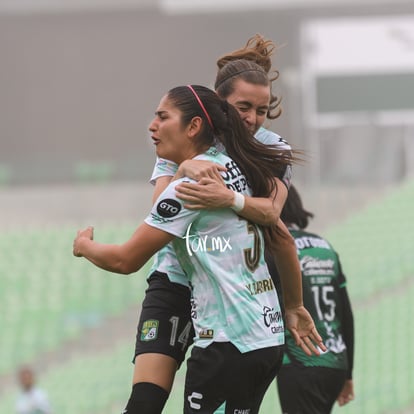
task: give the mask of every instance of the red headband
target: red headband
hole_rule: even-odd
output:
[[[209,124],[214,131],[213,123],[206,109],[198,95],[194,89],[191,85],[187,85],[187,86],[191,91],[197,100],[206,117]]]

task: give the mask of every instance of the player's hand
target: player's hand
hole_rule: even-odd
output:
[[[81,248],[81,244],[83,240],[84,239],[93,240],[94,232],[94,228],[90,226],[83,230],[79,230],[75,239],[74,238],[73,247],[73,255],[77,257],[82,257]]]
[[[337,399],[337,401],[339,406],[344,406],[355,398],[354,391],[353,382],[352,378],[348,380],[347,379]]]
[[[223,182],[224,183],[220,172],[228,171],[226,167],[216,163],[210,161],[204,160],[191,160],[186,160],[181,163],[177,172],[174,178],[177,179],[183,177],[188,177],[197,181],[201,180],[203,178],[210,178],[219,182]]]
[[[327,350],[323,342],[321,337],[316,329],[314,322],[310,314],[303,305],[298,307],[287,309],[285,310],[286,316],[286,324],[297,346],[299,346],[309,357],[313,354],[320,355],[320,351],[324,352]]]
[[[224,208],[232,206],[234,199],[234,192],[226,187],[221,177],[220,178],[220,182],[212,178],[203,178],[197,183],[190,183],[182,182],[175,187],[177,197],[185,202],[184,206],[189,209],[207,209]]]

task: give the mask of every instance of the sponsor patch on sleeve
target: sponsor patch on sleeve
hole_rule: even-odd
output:
[[[175,216],[178,215],[181,209],[181,205],[177,200],[171,199],[165,199],[160,201],[157,205],[156,210],[157,208],[157,213],[162,217],[170,218]]]

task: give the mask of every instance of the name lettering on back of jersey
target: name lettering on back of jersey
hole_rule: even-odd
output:
[[[253,282],[253,283],[246,285],[247,288],[252,296],[274,290],[273,280],[270,278],[267,279]]]
[[[328,242],[320,238],[316,237],[307,236],[303,236],[295,239],[296,246],[298,250],[301,250],[307,248],[318,248],[331,249],[331,247]]]
[[[246,178],[241,171],[235,162],[232,161],[225,164],[227,171],[225,172],[221,172],[222,177],[226,184],[227,188],[228,188],[234,191],[240,192],[244,192],[249,186]]]

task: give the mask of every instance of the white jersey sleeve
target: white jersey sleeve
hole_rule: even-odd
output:
[[[154,204],[150,213],[145,220],[147,224],[174,235],[181,238],[183,230],[187,228],[187,222],[193,220],[198,212],[184,209],[181,201],[175,197],[175,186],[180,182],[184,181],[184,178],[172,182],[163,192]],[[154,260],[150,272],[157,271],[165,273],[171,282],[187,286],[189,284],[188,279],[177,258],[171,242],[154,255]],[[186,179],[187,183],[192,180]]]
[[[255,138],[262,143],[266,145],[272,145],[277,146],[284,150],[288,150],[288,151],[292,149],[290,145],[280,136],[272,131],[266,129],[262,127],[255,133]]]
[[[167,232],[177,237],[183,237],[189,224],[198,216],[199,212],[198,210],[190,210],[183,207],[183,202],[176,197],[175,187],[181,182],[197,182],[188,178],[181,178],[170,183],[166,189],[162,193],[154,204],[150,213],[145,220],[146,223],[151,226]]]
[[[157,179],[163,176],[168,176],[173,177],[177,171],[178,169],[178,165],[172,161],[157,157],[157,159],[150,179],[150,183],[154,186]]]
[[[272,146],[276,146],[284,151],[291,151],[292,149],[291,147],[282,137],[275,133],[262,127],[255,133],[255,138],[260,142],[266,145]],[[292,166],[288,165],[283,173],[279,178],[285,185],[289,189],[291,183],[292,175]]]

